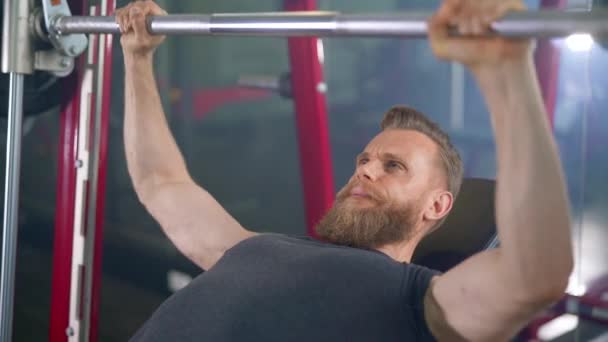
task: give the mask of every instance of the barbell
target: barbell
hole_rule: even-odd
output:
[[[410,12],[386,14],[344,14],[336,12],[310,11],[305,12],[234,13],[226,14],[181,14],[148,17],[148,30],[151,34],[164,35],[230,35],[287,37],[292,36],[316,36],[391,37],[424,38],[427,33],[427,21],[433,12]],[[542,38],[566,36],[575,33],[587,33],[597,36],[608,36],[608,10],[602,10],[570,12],[551,10],[541,10],[526,12],[514,12],[495,22],[491,26],[493,34],[510,37],[537,37]],[[121,32],[113,16],[60,16],[51,21],[50,34],[63,35],[82,33],[97,33],[116,34]]]
[[[326,11],[308,11],[304,12],[233,13],[219,14],[176,14],[164,16],[152,16],[147,18],[148,30],[151,34],[174,35],[227,35],[285,37],[299,36],[425,38],[427,31],[427,21],[433,12],[423,11],[383,14],[348,14]],[[588,33],[598,37],[608,36],[608,10],[602,8],[591,11],[567,11],[545,10],[525,12],[513,12],[492,24],[492,34],[510,37],[561,37],[576,33]],[[37,29],[32,32],[36,39],[50,41],[59,52],[70,57],[75,57],[86,49],[86,39],[64,39],[79,34],[120,34],[120,29],[113,16],[70,16],[69,12],[45,13],[40,11],[33,18]],[[47,108],[57,104],[53,103],[45,107],[26,111],[28,115],[42,112]],[[43,98],[58,99],[58,96],[44,96]],[[6,116],[6,112],[0,110],[0,117]]]

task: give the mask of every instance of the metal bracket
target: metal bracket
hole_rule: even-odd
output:
[[[49,40],[54,47],[63,55],[69,57],[77,57],[87,48],[88,40],[84,34],[80,34],[62,35],[54,29],[54,22],[59,18],[63,16],[71,16],[71,12],[67,3],[66,0],[42,0],[43,12],[45,24]]]
[[[55,76],[62,77],[68,76],[74,68],[74,58],[65,56],[60,53],[56,50],[42,50],[35,52],[35,57],[34,66],[36,70],[41,70],[46,71],[55,75]]]

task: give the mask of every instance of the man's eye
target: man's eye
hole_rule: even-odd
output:
[[[368,159],[366,158],[362,158],[358,160],[357,164],[359,165],[363,165],[367,163],[368,161]]]
[[[390,161],[386,163],[387,168],[394,169],[400,169],[402,168],[401,164],[395,161]]]

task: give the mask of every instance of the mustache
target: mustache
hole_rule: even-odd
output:
[[[358,181],[354,181],[349,183],[337,194],[336,198],[338,202],[342,202],[351,195],[353,188],[358,187],[362,188],[365,193],[373,200],[377,202],[384,202],[384,196],[371,186],[365,183]]]

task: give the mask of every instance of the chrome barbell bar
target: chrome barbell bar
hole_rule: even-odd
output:
[[[433,12],[410,12],[387,14],[344,14],[337,12],[316,12],[289,12],[210,14],[178,14],[163,16],[153,16],[148,18],[148,30],[151,34],[166,35],[222,35],[267,36],[283,37],[288,36],[340,36],[389,37],[423,38],[427,34],[427,21]],[[567,36],[576,33],[587,33],[597,36],[608,36],[608,11],[602,10],[575,12],[548,10],[519,12],[510,13],[502,19],[492,24],[493,34],[510,37],[537,37],[542,38]],[[114,16],[62,16],[54,19],[51,25],[52,29],[56,34],[63,35],[78,33],[97,33],[116,34],[121,32]]]

